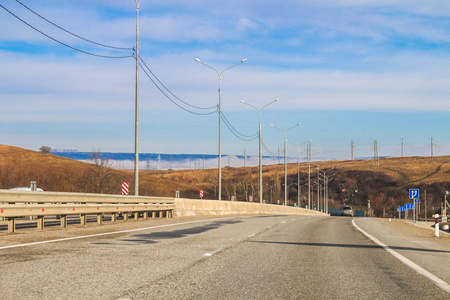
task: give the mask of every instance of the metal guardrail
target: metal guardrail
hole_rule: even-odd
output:
[[[80,215],[80,225],[86,225],[86,215],[97,215],[97,223],[101,224],[103,219],[104,214],[110,214],[113,222],[117,221],[117,215],[124,215],[124,220],[128,220],[128,215],[133,214],[136,221],[141,215],[145,220],[149,217],[148,213],[152,213],[152,218],[155,218],[158,212],[160,218],[164,216],[171,218],[176,207],[174,198],[133,196],[97,194],[75,193],[46,192],[12,191],[8,190],[0,190],[0,220],[8,220],[8,232],[13,234],[16,230],[16,219],[23,217],[37,217],[37,229],[44,230],[44,216],[60,216],[61,222],[61,227],[67,228],[67,215]]]

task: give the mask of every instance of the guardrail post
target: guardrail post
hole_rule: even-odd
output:
[[[67,215],[61,215],[61,227],[63,228],[67,228]]]
[[[155,219],[156,217],[156,213],[154,210],[152,213],[152,219]]]
[[[148,212],[147,211],[143,213],[143,217],[146,221],[148,218]]]
[[[166,218],[170,218],[170,211],[166,211],[165,214],[166,212]]]
[[[159,218],[162,218],[163,216],[163,211],[160,211],[159,214]]]
[[[37,221],[37,226],[38,230],[44,230],[44,216],[38,216]]]
[[[80,224],[82,225],[86,225],[86,214],[81,214],[80,217]]]
[[[102,223],[102,213],[98,213],[97,216],[97,224],[101,225]]]
[[[126,211],[124,214],[123,212],[124,221],[128,221],[128,214]]]
[[[137,221],[139,218],[139,212],[135,212],[134,215],[134,219]]]
[[[112,222],[116,222],[117,217],[116,213],[112,213],[111,220]]]
[[[11,217],[9,217],[8,220],[8,233],[14,233],[15,231],[15,218]]]

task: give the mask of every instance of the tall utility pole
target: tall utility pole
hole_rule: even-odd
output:
[[[244,167],[246,167],[246,151],[244,148]]]
[[[283,132],[284,134],[284,174],[285,180],[284,184],[285,188],[285,206],[289,205],[288,204],[288,198],[287,191],[288,193],[287,178],[287,132],[292,129],[300,125],[300,123],[297,123],[297,124],[285,130],[282,129],[277,127],[272,124],[270,124],[270,126],[279,130]]]
[[[264,108],[280,100],[277,97],[275,100],[267,104],[260,108],[245,102],[246,101],[241,100],[240,102],[254,108],[258,110],[259,116],[259,128],[258,132],[259,142],[259,195],[261,205],[263,202],[263,192],[262,171],[262,141],[261,120],[261,113]],[[245,157],[245,153],[244,151],[244,155]]]
[[[351,160],[354,160],[354,143],[352,139],[351,144]]]
[[[134,164],[135,186],[135,196],[139,196],[139,113],[138,115],[139,107],[139,49],[139,8],[140,0],[136,0],[136,44],[135,48],[136,58],[136,72],[135,95],[135,160]]]
[[[379,166],[379,160],[378,151],[378,147],[377,140],[374,140],[374,161],[376,166]]]
[[[311,172],[310,168],[311,160],[311,143],[310,141],[307,145],[307,152],[308,170],[308,208],[311,209]]]
[[[402,136],[401,149],[401,156],[403,159],[404,155],[404,140]]]
[[[433,148],[434,144],[433,141],[433,137],[431,137],[431,161],[433,161]]]
[[[230,69],[246,61],[247,61],[247,59],[243,59],[239,62],[224,69],[220,72],[216,69],[209,65],[203,62],[199,59],[195,58],[196,61],[213,70],[217,73],[219,81],[219,90],[218,88],[219,96],[218,108],[219,122],[219,130],[218,137],[219,141],[218,146],[218,183],[219,187],[218,200],[221,201],[222,189],[222,167],[221,163],[222,159],[221,150],[221,120],[222,116],[221,109],[221,83],[222,75],[225,71]]]

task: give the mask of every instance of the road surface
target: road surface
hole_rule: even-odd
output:
[[[435,240],[409,235],[376,220],[367,218],[292,216],[240,216],[236,217],[166,219],[124,223],[111,226],[100,226],[84,229],[57,230],[41,233],[34,232],[0,237],[0,295],[2,299],[81,299],[329,299],[450,299],[450,272],[450,246]],[[433,280],[392,254],[365,235],[359,229],[369,234],[390,249],[437,279]]]

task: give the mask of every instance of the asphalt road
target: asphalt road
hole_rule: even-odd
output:
[[[450,299],[450,293],[376,244],[353,225],[353,218],[344,217],[274,216],[242,216],[240,217],[192,219],[169,219],[134,222],[130,225],[98,226],[94,229],[57,231],[47,234],[28,233],[20,235],[1,237],[0,246],[0,298],[5,299],[27,298],[32,299],[292,299]],[[432,273],[446,284],[450,285],[450,246],[435,240],[412,236],[372,219],[355,219],[354,223],[404,257]],[[20,247],[13,247],[26,242],[44,242]],[[91,234],[91,237],[77,238],[82,234]],[[46,242],[56,238],[67,239],[54,242]],[[115,230],[130,230],[126,232],[111,233]]]

